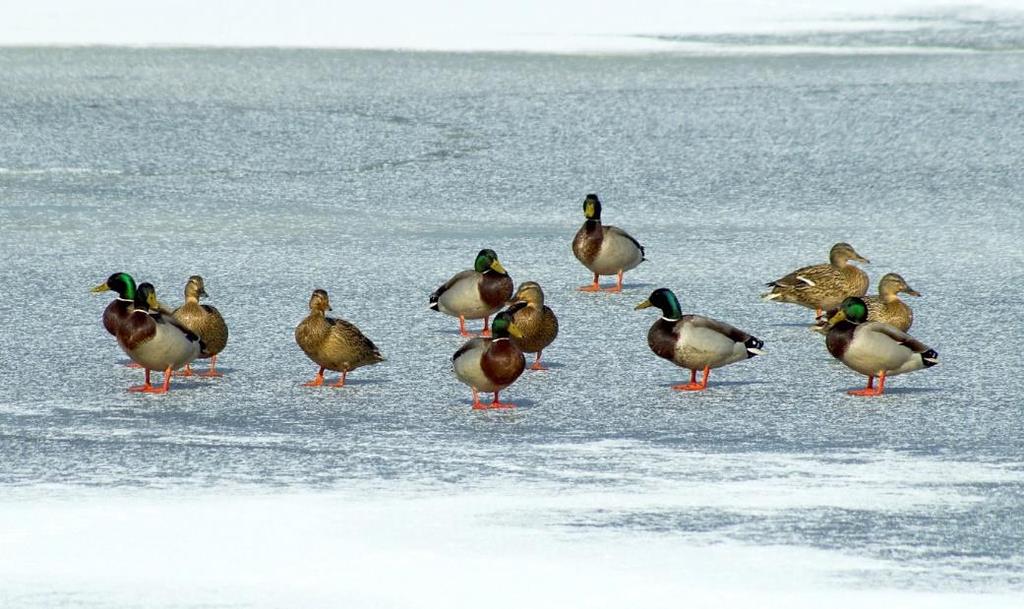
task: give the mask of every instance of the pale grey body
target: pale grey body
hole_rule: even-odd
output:
[[[922,346],[918,341],[895,327],[879,322],[867,322],[858,325],[854,331],[853,338],[848,345],[841,361],[850,368],[866,376],[877,376],[883,371],[890,376],[923,369],[926,365],[920,353],[907,346],[907,343]]]
[[[471,269],[458,273],[449,280],[450,287],[439,296],[437,302],[438,310],[451,316],[457,317],[461,316],[467,319],[481,319],[491,316],[500,310],[504,303],[493,308],[481,299],[479,287],[483,274]]]
[[[162,371],[169,367],[174,370],[180,369],[200,356],[200,342],[196,340],[190,340],[183,331],[173,324],[163,320],[154,319],[156,326],[156,332],[154,336],[138,345],[134,349],[130,349],[119,339],[118,343],[124,352],[135,362],[147,369]],[[132,315],[148,315],[148,313],[137,311]]]

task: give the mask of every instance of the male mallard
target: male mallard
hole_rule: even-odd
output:
[[[781,278],[766,284],[773,289],[762,295],[763,299],[797,304],[816,310],[816,317],[821,315],[821,311],[836,308],[848,296],[863,296],[868,288],[868,276],[862,269],[848,264],[850,260],[868,263],[870,262],[858,254],[851,245],[841,242],[835,244],[830,251],[830,263],[803,267]]]
[[[516,405],[511,403],[500,403],[499,392],[512,384],[522,373],[525,368],[525,358],[521,350],[510,340],[510,336],[520,339],[522,335],[508,312],[504,311],[496,316],[492,324],[493,338],[474,338],[468,341],[454,353],[452,358],[455,375],[463,382],[471,387],[473,394],[473,409],[510,408]],[[486,404],[479,401],[479,392],[493,392],[493,401]]]
[[[503,307],[513,292],[513,283],[493,250],[484,248],[477,254],[473,269],[459,272],[438,288],[431,294],[429,308],[454,316],[459,318],[461,336],[470,336],[465,327],[465,319],[484,319],[484,325],[481,336],[489,336],[488,318]]]
[[[544,304],[544,294],[539,284],[531,280],[521,284],[510,301],[511,305],[507,310],[512,316],[512,320],[521,333],[521,337],[513,336],[512,340],[523,352],[536,352],[536,358],[530,369],[534,370],[547,370],[540,362],[543,349],[547,347],[557,336],[559,327],[557,318],[551,309]]]
[[[217,309],[210,305],[203,305],[199,304],[199,298],[208,296],[205,290],[203,277],[194,274],[188,280],[184,289],[185,303],[173,312],[173,317],[183,325],[202,339],[205,345],[201,358],[211,358],[210,368],[206,373],[199,375],[211,377],[222,376],[215,368],[217,356],[225,347],[228,337],[228,328],[223,318]],[[192,376],[190,365],[186,365],[184,376]]]
[[[654,306],[662,310],[663,316],[652,325],[648,334],[648,344],[655,354],[691,371],[691,378],[688,384],[673,385],[674,390],[706,390],[710,369],[740,361],[762,354],[763,341],[726,323],[698,315],[683,315],[676,297],[670,289],[660,288],[653,292],[648,299],[637,305],[634,309],[642,309]],[[703,368],[703,379],[700,384],[696,381],[697,370]]]
[[[593,284],[579,288],[582,291],[600,291],[599,275],[618,275],[617,284],[606,291],[621,292],[624,272],[633,269],[645,260],[645,250],[637,240],[621,229],[614,226],[603,226],[601,222],[601,203],[596,194],[587,194],[583,206],[586,220],[575,236],[572,245],[573,253],[594,275]]]
[[[939,362],[937,352],[893,326],[880,322],[867,321],[868,307],[864,300],[858,297],[848,297],[842,303],[838,312],[830,318],[826,344],[829,352],[848,367],[868,377],[866,389],[848,391],[851,395],[874,396],[883,394],[886,377],[933,366]],[[879,380],[877,388],[872,387],[875,376]]]
[[[116,337],[121,324],[131,313],[136,291],[136,285],[132,276],[126,273],[120,272],[110,275],[104,283],[91,288],[91,292],[98,293],[110,290],[115,292],[118,296],[105,308],[102,318],[103,325],[107,332]]]
[[[145,384],[140,386],[130,387],[129,391],[164,393],[168,391],[173,371],[179,369],[198,357],[203,348],[200,338],[178,324],[171,318],[161,313],[162,305],[158,302],[153,284],[143,283],[136,289],[132,313],[119,325],[117,337],[119,345],[132,360],[145,368]],[[150,374],[152,370],[164,371],[164,381],[162,387],[153,387],[150,383]]]
[[[340,378],[332,387],[343,387],[348,372],[362,366],[376,364],[385,360],[378,349],[355,325],[345,320],[325,317],[325,312],[332,310],[327,292],[321,289],[315,289],[312,294],[309,303],[310,314],[295,329],[296,342],[307,356],[321,367],[315,378],[303,386],[321,386],[324,381],[324,370],[328,369],[342,373]]]
[[[899,298],[898,293],[903,292],[919,298],[920,293],[912,289],[901,276],[895,273],[888,273],[881,278],[878,288],[879,294],[875,296],[868,296],[863,298],[868,308],[867,321],[876,321],[889,324],[904,332],[908,331],[913,322],[913,314],[911,308]],[[828,320],[838,311],[838,307],[828,311],[818,326],[811,328],[823,334],[828,334]]]

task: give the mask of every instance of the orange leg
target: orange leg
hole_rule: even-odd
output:
[[[578,287],[579,291],[590,292],[596,292],[600,290],[599,281],[599,277],[595,272],[594,276],[593,283],[587,286]]]
[[[545,371],[549,369],[541,364],[541,360],[542,352],[538,350],[535,360],[532,365],[530,369],[536,371]]]
[[[145,380],[143,385],[133,386],[129,387],[128,391],[133,392],[152,392],[155,388],[151,385],[150,376],[151,371],[149,369],[145,369]]]
[[[318,387],[323,385],[324,381],[324,371],[325,369],[322,365],[314,379],[310,381],[303,384],[303,386],[310,387]]]
[[[204,373],[199,374],[198,376],[209,377],[220,377],[224,375],[216,370],[216,365],[217,355],[211,356],[211,361],[209,369]],[[189,371],[189,367],[186,365],[186,371]]]
[[[468,332],[466,328],[464,316],[460,315],[459,317],[460,331],[460,335],[464,337],[469,337],[474,336]]]
[[[483,329],[480,335],[482,337],[490,337],[491,333],[489,327],[489,316],[485,316],[483,324]]]
[[[190,364],[186,364],[185,368],[181,375],[185,377],[189,377],[193,376],[193,373],[191,369],[191,365]]]
[[[605,291],[616,293],[621,293],[622,289],[623,279],[624,272],[620,270],[617,275],[617,282],[615,286],[609,288],[605,288]]]
[[[816,310],[815,317],[816,320],[822,316],[823,312],[823,310],[819,307],[814,310]]]
[[[153,388],[151,392],[154,393],[163,394],[168,392],[172,376],[173,376],[173,371],[171,367],[168,367],[164,372],[164,381],[161,387]]]
[[[858,390],[851,390],[847,392],[849,395],[862,396],[878,396],[883,394],[884,390],[884,386],[886,374],[883,370],[878,376],[878,387],[873,387],[873,377],[869,376],[866,388]]]
[[[336,383],[330,386],[337,388],[344,387],[347,375],[347,371],[342,371],[341,375],[339,379]]]
[[[472,388],[473,401],[472,408],[475,409],[486,409],[487,405],[482,403],[479,399],[479,394],[476,388]]]
[[[672,389],[682,391],[696,391],[705,390],[707,386],[709,374],[709,367],[705,367],[703,370],[703,377],[702,382],[698,383],[697,380],[697,372],[695,369],[691,370],[691,378],[689,384],[681,384],[672,386]]]
[[[504,403],[500,402],[499,397],[499,392],[495,391],[493,395],[493,401],[487,405],[487,408],[492,409],[501,409],[514,408],[517,406],[513,403]]]

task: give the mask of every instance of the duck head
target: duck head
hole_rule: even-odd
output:
[[[532,281],[528,281],[520,284],[513,297],[509,300],[509,304],[514,304],[520,302],[525,302],[532,305],[540,306],[544,306],[544,294],[539,284]]]
[[[495,340],[509,337],[522,338],[523,336],[521,331],[512,320],[512,315],[507,312],[503,311],[494,318],[491,324],[492,335]]]
[[[902,292],[912,296],[919,297],[920,293],[912,289],[900,275],[895,273],[888,273],[881,278],[879,285],[879,294],[883,296],[895,296],[897,293]]]
[[[601,202],[596,194],[591,193],[591,194],[586,195],[583,205],[584,215],[587,220],[601,220]]]
[[[483,249],[477,254],[474,265],[476,272],[482,273],[490,271],[505,275],[507,272],[498,260],[497,254],[492,249]]]
[[[164,307],[157,298],[155,288],[152,283],[147,282],[138,285],[134,299],[134,307],[136,311],[154,312],[158,312]]]
[[[829,257],[832,264],[838,266],[842,266],[851,260],[867,264],[870,264],[869,260],[858,254],[850,244],[843,242],[839,242],[832,246]]]
[[[831,328],[844,320],[856,325],[862,323],[867,319],[868,309],[864,300],[858,297],[847,297],[841,304],[839,309],[828,321],[827,327]]]
[[[207,297],[208,295],[205,290],[204,281],[202,277],[198,275],[193,275],[188,280],[185,287],[185,295],[186,299],[193,299],[197,300],[202,297]]]
[[[312,294],[309,301],[309,307],[310,311],[322,314],[332,310],[327,292],[321,289],[315,289]]]
[[[123,272],[118,272],[109,276],[105,282],[90,289],[92,293],[98,293],[110,290],[116,292],[120,298],[124,300],[133,301],[135,297],[137,288],[134,280],[131,275]]]
[[[674,293],[668,288],[660,288],[653,291],[647,300],[640,303],[633,308],[636,310],[645,309],[653,306],[658,308],[662,311],[664,319],[672,321],[677,320],[682,318],[681,310],[677,299]]]

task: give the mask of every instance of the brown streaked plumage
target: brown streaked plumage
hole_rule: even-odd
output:
[[[908,331],[913,323],[913,310],[897,295],[902,292],[912,296],[919,297],[920,293],[912,289],[900,275],[895,273],[888,273],[881,278],[878,288],[879,295],[863,297],[862,300],[866,303],[868,312],[867,321],[875,321],[888,324],[904,332]],[[823,334],[828,334],[827,320],[839,312],[837,308],[828,311],[823,319],[819,319],[819,324],[811,328]]]
[[[188,280],[184,289],[185,303],[174,311],[172,315],[179,323],[199,336],[206,346],[200,358],[211,358],[210,369],[202,376],[221,376],[216,370],[216,363],[217,355],[225,348],[229,334],[227,325],[217,308],[210,305],[200,304],[199,299],[208,296],[205,287],[203,278],[198,275],[193,275]],[[185,376],[191,374],[190,367],[186,366]]]
[[[536,370],[547,369],[540,363],[543,350],[557,337],[559,326],[557,318],[552,310],[544,304],[544,294],[539,284],[531,281],[521,283],[510,302],[513,303],[508,310],[515,324],[523,335],[519,338],[515,337],[511,338],[522,351],[537,354],[531,369]]]
[[[354,325],[344,320],[326,317],[325,312],[332,310],[327,292],[319,288],[312,293],[309,303],[310,314],[295,329],[296,342],[307,356],[321,367],[313,381],[306,383],[307,386],[319,386],[323,384],[323,374],[325,369],[341,372],[341,376],[335,387],[344,387],[347,373],[359,367],[376,364],[385,360],[378,348]]]
[[[830,249],[830,263],[803,267],[767,284],[773,289],[761,295],[763,299],[797,304],[820,312],[837,307],[847,296],[861,296],[866,293],[868,286],[868,275],[858,267],[848,264],[851,260],[868,263],[867,259],[861,256],[847,243],[839,242]]]

